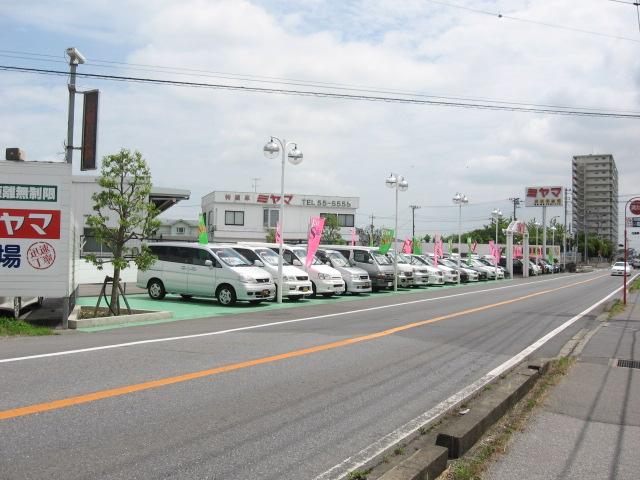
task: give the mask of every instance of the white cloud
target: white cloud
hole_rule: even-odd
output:
[[[215,189],[249,190],[252,177],[261,177],[262,189],[279,189],[279,163],[262,158],[261,147],[270,133],[299,142],[306,156],[302,166],[287,168],[287,190],[361,196],[362,214],[392,215],[392,194],[382,185],[390,169],[408,175],[411,189],[400,197],[403,223],[409,218],[408,204],[445,205],[458,189],[480,204],[467,211],[480,224],[495,205],[509,212],[507,197],[522,194],[525,183],[570,183],[570,156],[593,151],[613,153],[619,166],[621,193],[633,193],[640,178],[637,155],[638,121],[595,119],[310,98],[102,82],[100,150],[104,154],[124,146],[140,149],[151,162],[156,183],[193,189],[195,204],[201,195]],[[640,60],[638,44],[470,13],[423,0],[359,2],[268,2],[187,0],[179,2],[110,2],[66,4],[74,13],[70,24],[98,24],[97,35],[86,29],[76,33],[99,45],[102,56],[110,43],[125,51],[128,62],[297,79],[317,80],[468,97],[480,97],[545,104],[611,107],[640,111]],[[20,75],[20,85],[2,73],[3,99],[0,114],[3,124],[12,124],[0,136],[6,144],[23,146],[40,158],[54,156],[64,136],[66,95],[61,81]],[[533,2],[465,2],[466,5],[530,19],[637,37],[627,11],[595,0],[583,1],[578,9],[572,0],[540,0]],[[15,5],[9,12],[13,21],[58,34],[60,41],[54,51],[68,46],[70,30],[58,13],[47,23],[46,2],[35,2],[28,10]],[[420,229],[451,231],[452,225],[442,221],[452,209],[419,210]],[[219,83],[230,81],[211,77],[187,77],[129,69],[126,74]],[[20,104],[32,105],[26,112],[15,113]],[[51,45],[42,45],[38,51],[51,52]]]

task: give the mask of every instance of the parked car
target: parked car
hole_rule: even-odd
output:
[[[399,278],[399,284],[406,280],[407,285],[402,286],[424,286],[428,285],[428,272],[425,268],[417,267],[411,263],[409,259],[402,254],[398,254],[393,250],[389,250],[387,254],[393,264],[396,254],[397,258]],[[407,278],[401,280],[402,275]]]
[[[279,257],[272,249],[265,247],[258,247],[241,244],[228,245],[235,250],[255,266],[263,268],[270,273],[276,286],[276,294],[279,287],[278,269]],[[294,301],[298,300],[312,293],[312,286],[308,275],[305,271],[298,267],[293,266],[283,259],[283,287],[282,296]]]
[[[554,267],[547,260],[543,259],[538,259],[537,263],[535,264],[538,265],[541,269],[541,273],[544,274],[549,274],[554,273]]]
[[[491,280],[495,280],[497,278],[498,274],[495,268],[486,265],[478,259],[470,258],[472,259],[467,259],[467,265],[474,269],[478,271],[484,272],[485,276],[485,279]]]
[[[516,275],[516,274],[521,275],[523,274],[523,262],[519,259],[513,259],[513,274]],[[506,257],[501,257],[499,265],[505,269],[505,271],[508,271]],[[529,262],[528,269],[530,277],[531,276],[535,275],[536,270],[534,270],[532,262]]]
[[[630,275],[632,270],[631,265],[628,264],[630,263],[620,262],[616,262],[612,265],[611,270],[611,274],[612,276],[617,275],[623,276],[625,274],[625,270],[627,275]]]
[[[354,246],[338,245],[334,246],[326,245],[321,245],[320,248],[329,248],[340,253],[357,267],[361,268],[367,272],[372,283],[372,291],[383,289],[393,288],[394,269],[393,265],[387,256],[379,253],[377,248],[362,246]]]
[[[444,277],[445,283],[450,283],[454,284],[458,282],[458,278],[459,276],[458,272],[454,269],[445,265],[440,264],[435,262],[435,257],[431,254],[423,254],[419,256],[428,262],[432,267],[436,268],[442,272]]]
[[[634,268],[640,268],[640,258],[634,258],[631,263]]]
[[[418,266],[422,268],[426,268],[428,275],[428,285],[445,285],[445,276],[444,271],[438,268],[433,266],[428,260],[420,255],[411,254],[408,255],[410,263],[415,266]]]
[[[203,245],[198,243],[160,242],[148,246],[157,259],[147,271],[137,271],[137,286],[147,289],[150,298],[159,300],[165,297],[166,293],[179,294],[185,298],[198,297],[215,297],[220,304],[227,306],[235,304],[237,300],[248,301],[254,304],[273,299],[275,295],[275,285],[270,274],[263,269],[253,266],[248,260],[231,248],[214,244]]]
[[[348,260],[338,251],[329,249],[319,249],[315,255],[321,263],[328,265],[340,272],[342,277],[345,282],[345,291],[353,294],[368,293],[372,291],[371,282],[368,273],[364,269],[357,267]]]
[[[5,310],[11,312],[13,317],[17,319],[20,315],[22,310],[28,306],[37,305],[41,305],[43,301],[43,297],[0,297],[0,310],[5,311]]]
[[[535,275],[533,276],[541,275],[542,273],[542,267],[538,265],[536,265],[533,261],[529,260],[529,267],[530,275]]]
[[[345,290],[345,283],[339,271],[327,265],[322,264],[317,258],[313,258],[309,267],[306,266],[307,249],[305,245],[283,245],[283,255],[286,260],[293,265],[303,268],[309,276],[312,284],[313,295],[320,294],[325,297],[330,297],[336,294],[342,294]],[[279,251],[279,245],[275,243],[268,244],[265,243],[261,244],[252,244],[266,246],[277,252]]]
[[[491,268],[495,270],[493,271],[497,271],[497,279],[503,279],[506,277],[506,273],[503,267],[499,266],[496,266],[494,263],[493,256],[490,261],[485,258],[480,258],[478,261],[489,268]]]
[[[459,272],[461,282],[469,281],[470,282],[476,282],[480,280],[480,276],[478,272],[474,270],[466,268],[463,262],[460,263],[460,267],[458,269],[457,260],[449,259],[439,259],[439,264],[447,266]]]

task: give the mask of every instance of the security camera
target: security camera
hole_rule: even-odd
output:
[[[77,64],[84,64],[86,60],[84,56],[75,48],[71,47],[66,49],[66,53],[69,57],[70,59],[70,63]]]

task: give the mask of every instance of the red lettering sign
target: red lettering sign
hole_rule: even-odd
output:
[[[58,210],[36,210],[0,208],[0,238],[17,239],[59,239],[61,228],[61,212]]]

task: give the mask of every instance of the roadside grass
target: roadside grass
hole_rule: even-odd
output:
[[[625,310],[625,306],[622,300],[618,299],[616,299],[609,308],[608,311],[608,318],[610,319],[612,318],[619,313],[620,313]]]
[[[638,277],[630,284],[629,288],[629,292],[634,292],[638,290],[640,290],[640,277]]]
[[[544,402],[551,387],[555,386],[569,370],[575,361],[574,357],[565,357],[552,361],[548,373],[540,378],[531,391],[508,413],[498,423],[492,427],[481,441],[475,446],[464,457],[452,462],[441,478],[448,480],[480,480],[483,473],[494,456],[506,452],[509,443],[514,433],[525,429],[527,423],[536,408]]]
[[[0,317],[0,337],[13,336],[31,336],[54,335],[55,333],[52,328],[39,326],[35,326],[23,320],[17,320],[5,317]]]
[[[368,469],[366,470],[356,470],[349,473],[347,477],[348,480],[366,480],[368,475],[370,474],[372,469]]]

